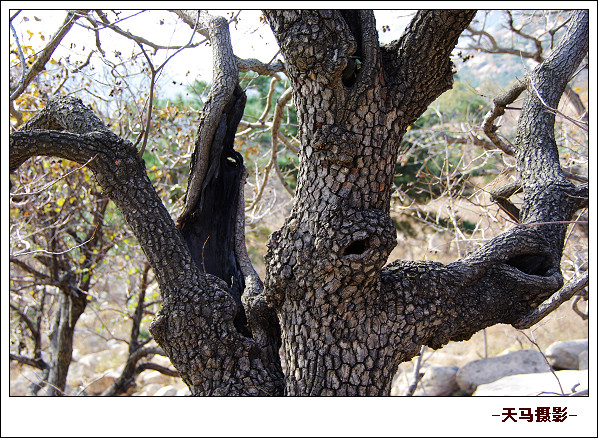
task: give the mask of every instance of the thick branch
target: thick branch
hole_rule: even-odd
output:
[[[25,323],[27,326],[30,332],[33,339],[37,339],[38,338],[40,333],[38,329],[33,322],[27,315],[27,314],[12,304],[10,304],[10,306],[20,317]]]
[[[528,314],[562,285],[562,277],[559,269],[554,267],[554,256],[546,250],[548,241],[536,230],[525,227],[516,227],[494,239],[462,260],[447,265],[429,262],[394,262],[385,269],[382,276],[383,288],[392,298],[388,298],[393,305],[398,305],[406,314],[407,322],[411,322],[416,326],[407,340],[402,338],[403,349],[406,342],[438,348],[450,341],[466,340],[482,329],[498,323],[514,324]],[[414,346],[413,355],[417,352]]]
[[[238,82],[238,69],[236,59],[233,53],[227,21],[222,17],[214,17],[203,12],[193,11],[179,11],[175,12],[190,26],[194,27],[198,22],[198,32],[208,35],[213,49],[213,85],[210,90],[207,100],[203,108],[195,144],[195,148],[192,157],[190,175],[185,201],[185,205],[178,220],[180,224],[197,204],[208,168],[211,152],[211,146],[225,107],[229,101]]]
[[[392,85],[394,100],[401,104],[408,118],[408,123],[415,121],[438,96],[453,86],[453,64],[450,59],[450,55],[464,29],[468,26],[477,11],[463,10],[422,10],[417,13],[399,40],[383,47],[383,64],[387,79]]]
[[[562,304],[567,301],[588,285],[588,274],[587,272],[580,277],[573,279],[564,286],[547,300],[529,314],[525,316],[522,320],[512,325],[518,329],[525,329],[529,328],[540,321],[550,313],[558,308]]]
[[[90,110],[77,99],[68,97],[47,106],[57,109],[55,118],[50,110],[36,120],[41,124],[59,129],[67,127],[84,132],[85,126],[98,128],[90,133],[77,133],[42,130],[18,131],[11,134],[9,168],[13,171],[28,158],[37,155],[52,155],[83,163],[96,156],[88,165],[106,194],[114,201],[137,238],[157,278],[163,300],[163,307],[153,322],[150,331],[194,394],[279,394],[282,390],[282,374],[279,363],[273,363],[270,356],[259,349],[253,340],[240,335],[233,322],[237,305],[227,290],[227,285],[218,278],[200,273],[181,235],[158,196],[145,172],[145,167],[132,144],[117,137],[91,117]]]
[[[149,362],[145,362],[139,365],[138,365],[135,371],[135,374],[139,374],[144,371],[149,370],[154,370],[159,372],[162,374],[173,377],[179,377],[179,373],[175,370],[169,368],[155,363]]]
[[[517,82],[506,92],[498,96],[493,99],[493,105],[491,109],[486,115],[482,123],[482,128],[484,132],[492,142],[493,144],[504,152],[509,155],[514,155],[515,153],[512,145],[503,142],[496,133],[497,129],[493,122],[500,116],[504,115],[506,107],[517,99],[526,88],[524,84]]]
[[[411,319],[416,326],[415,334],[411,339],[414,344],[422,343],[437,348],[450,340],[465,340],[483,328],[501,322],[525,327],[546,313],[550,302],[536,310],[541,303],[562,287],[563,282],[560,270],[560,263],[565,228],[577,209],[587,205],[587,185],[576,187],[566,179],[560,167],[557,147],[554,138],[554,113],[547,110],[546,106],[556,107],[569,78],[587,51],[587,12],[577,11],[566,34],[550,56],[519,85],[495,100],[495,108],[486,119],[492,119],[521,93],[527,84],[528,92],[519,121],[515,151],[522,182],[507,188],[500,195],[506,197],[523,186],[525,196],[521,214],[521,225],[498,236],[460,261],[446,265],[423,262],[397,262],[388,266],[383,273],[384,288],[390,294],[396,294],[402,309],[407,309],[407,323]],[[570,295],[573,288],[567,287],[555,296],[559,301]]]
[[[41,370],[45,370],[49,368],[49,365],[41,359],[36,359],[12,353],[9,353],[9,357],[10,359],[18,362]]]
[[[522,208],[522,222],[563,221],[570,220],[571,212],[583,205],[583,200],[577,199],[580,193],[566,178],[560,166],[558,150],[554,135],[555,114],[546,107],[556,108],[566,87],[568,80],[586,55],[589,42],[588,11],[575,11],[565,34],[558,45],[544,61],[525,78],[529,90],[519,119],[516,142],[518,168],[524,187],[525,198]],[[561,235],[564,227],[560,226],[558,230]]]
[[[266,64],[254,58],[243,59],[235,56],[237,61],[238,69],[241,72],[253,71],[258,74],[264,76],[277,76],[278,73],[283,73],[287,70],[283,62],[279,60]]]

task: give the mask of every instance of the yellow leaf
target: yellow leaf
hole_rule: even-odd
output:
[[[56,201],[56,202],[59,207],[62,207],[64,204],[65,203],[65,199],[63,198],[61,198]]]
[[[43,41],[45,41],[45,36],[42,34],[40,34],[40,39]]]

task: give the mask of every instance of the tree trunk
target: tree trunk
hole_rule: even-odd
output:
[[[280,318],[287,373],[284,379],[288,395],[387,395],[398,364],[416,355],[422,343],[437,349],[451,340],[465,340],[489,324],[515,322],[562,285],[559,264],[565,226],[549,225],[550,234],[543,228],[519,228],[503,235],[461,261],[445,266],[438,263],[396,262],[382,269],[395,243],[395,230],[389,215],[390,190],[399,143],[408,125],[416,120],[436,97],[452,85],[452,69],[449,54],[475,13],[468,11],[420,11],[399,41],[379,49],[372,14],[361,11],[274,11],[266,13],[286,60],[287,73],[293,84],[301,137],[300,168],[294,209],[282,229],[272,235],[267,256],[266,296]],[[547,205],[534,199],[526,202],[524,221],[569,220],[571,212],[561,211],[563,206],[579,206],[564,199],[575,191],[569,182],[568,191],[555,190],[560,197]],[[536,150],[537,158],[519,163],[525,181],[539,181],[526,176],[526,171],[542,169],[544,148]],[[554,124],[536,125],[534,115],[523,116],[522,125],[550,131]],[[542,217],[530,217],[530,209],[543,211]],[[537,132],[524,134],[526,139],[540,138]],[[567,78],[567,72],[558,72],[558,77]],[[521,146],[520,157],[528,152]]]
[[[87,302],[86,295],[76,292],[67,286],[67,290],[62,290],[59,299],[58,307],[53,321],[49,339],[50,355],[50,359],[49,363],[50,367],[47,380],[48,384],[48,395],[65,395],[65,391],[68,372],[72,358],[74,329],[79,318],[85,309]]]

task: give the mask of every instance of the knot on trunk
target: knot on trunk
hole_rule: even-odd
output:
[[[315,217],[293,218],[271,236],[266,261],[268,268],[266,278],[266,296],[269,303],[278,308],[286,298],[299,300],[310,299],[326,301],[326,296],[348,288],[356,293],[377,281],[378,277],[376,273],[381,270],[396,243],[396,231],[389,215],[379,210],[371,209],[355,209],[344,206],[333,210],[316,213]]]

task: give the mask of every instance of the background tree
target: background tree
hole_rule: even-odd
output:
[[[131,339],[117,339],[128,344],[129,354],[121,377],[105,395],[117,395],[134,386],[136,377],[145,370],[156,370],[172,376],[178,374],[146,359],[156,354],[165,354],[154,343],[147,330],[148,316],[159,303],[154,299],[146,300],[149,268],[125,267],[130,256],[138,263],[144,259],[143,253],[129,250],[134,238],[123,223],[120,214],[92,181],[85,167],[72,162],[39,157],[21,169],[11,183],[11,345],[11,364],[29,365],[38,371],[30,379],[28,395],[39,394],[64,395],[71,361],[79,318],[90,305],[97,316],[97,328],[79,325],[79,330],[106,340],[117,338],[101,314],[108,310],[117,291],[97,292],[105,277],[127,277],[127,284],[138,275],[141,285],[138,291],[127,292],[127,301],[119,311],[124,316],[117,324],[131,325]],[[125,104],[125,95],[141,91],[132,83],[140,73],[138,56],[116,64],[105,57],[101,58],[109,69],[110,83],[107,90],[96,80],[91,80],[97,67],[89,63],[92,56],[103,51],[98,38],[96,50],[90,50],[85,62],[73,65],[68,58],[52,58],[53,52],[66,36],[73,22],[83,16],[94,21],[85,11],[70,11],[61,27],[49,41],[44,33],[35,34],[27,29],[28,40],[20,41],[12,22],[21,12],[17,11],[10,17],[13,36],[11,51],[15,61],[11,68],[12,86],[10,104],[13,127],[27,129],[27,122],[40,108],[44,101],[56,96],[64,96],[83,89],[99,101],[95,108],[120,135],[138,142],[142,140],[143,128],[148,125],[143,119],[143,97],[134,105]],[[148,174],[166,205],[173,203],[171,196],[176,194],[177,162],[181,160],[180,150],[173,152],[157,137],[148,158]],[[165,138],[182,138],[188,134],[179,123],[164,131]],[[169,117],[167,109],[159,108],[155,117],[154,134]],[[33,36],[48,44],[40,51],[33,50]],[[76,388],[74,394],[88,393],[89,388]],[[159,160],[167,151],[169,157],[163,163]],[[31,19],[23,17],[24,24]],[[157,170],[156,163],[163,165]],[[35,21],[42,20],[33,15]]]
[[[178,12],[193,29],[209,29],[217,78],[200,120],[185,203],[177,228],[152,186],[136,147],[114,134],[79,101],[70,98],[52,101],[29,122],[28,129],[11,133],[10,167],[12,172],[32,155],[55,155],[81,162],[97,156],[89,165],[103,189],[122,212],[151,263],[162,292],[163,308],[152,324],[152,332],[194,394],[386,394],[398,364],[415,355],[423,344],[436,348],[451,340],[465,339],[482,328],[499,322],[518,323],[563,284],[559,267],[566,221],[587,202],[587,186],[574,187],[561,172],[552,130],[554,119],[538,101],[554,109],[568,80],[587,51],[587,16],[576,13],[562,42],[525,81],[540,99],[530,93],[520,120],[516,150],[525,198],[518,218],[523,225],[510,230],[460,260],[447,265],[427,262],[396,262],[382,268],[395,243],[395,230],[389,215],[392,181],[402,136],[434,99],[452,85],[451,50],[475,14],[467,11],[426,11],[418,13],[399,41],[380,47],[371,13],[359,11],[278,11],[265,13],[285,56],[285,70],[292,86],[299,127],[299,168],[293,211],[281,230],[272,235],[267,260],[268,269],[264,288],[248,260],[243,242],[242,187],[244,176],[242,161],[231,145],[246,100],[238,85],[238,70],[248,64],[233,57],[222,20],[202,14]],[[228,202],[216,206],[213,194],[226,188]],[[209,221],[208,211],[221,213],[223,228]],[[518,88],[498,103],[494,114],[524,88]],[[205,257],[223,261],[215,264],[224,274],[216,277]],[[209,237],[219,235],[218,246],[204,251]],[[285,368],[284,382],[278,349],[282,339]],[[528,133],[535,121],[542,121],[544,130]],[[273,156],[278,137],[272,122]],[[544,142],[533,147],[525,141],[543,138]]]

